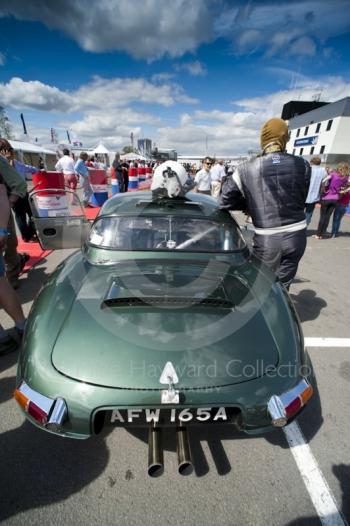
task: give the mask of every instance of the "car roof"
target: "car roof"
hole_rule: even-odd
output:
[[[191,192],[187,193],[185,198],[170,198],[152,199],[152,193],[149,191],[136,191],[134,192],[117,194],[108,200],[101,209],[99,216],[114,215],[158,215],[167,215],[188,216],[209,219],[224,222],[233,222],[230,214],[225,211],[220,210],[215,199],[207,195]]]

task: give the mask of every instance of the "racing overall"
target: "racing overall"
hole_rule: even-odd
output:
[[[253,253],[276,273],[282,283],[288,289],[297,272],[298,264],[305,250],[306,244],[306,223],[304,209],[309,186],[311,171],[310,165],[301,157],[294,156],[280,151],[274,151],[240,164],[234,174],[225,177],[219,202],[220,208],[228,210],[244,210],[251,216],[254,227]]]

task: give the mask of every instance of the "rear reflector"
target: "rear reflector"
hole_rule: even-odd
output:
[[[305,405],[313,395],[313,389],[311,385],[309,385],[309,387],[304,390],[301,394],[300,397],[302,401],[302,405]]]
[[[29,404],[29,399],[18,389],[16,389],[14,393],[14,397],[15,399],[25,412],[26,411]]]

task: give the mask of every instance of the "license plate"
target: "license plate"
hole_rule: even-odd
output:
[[[153,409],[145,408],[115,409],[107,412],[107,417],[106,421],[112,425],[121,426],[135,425],[140,426],[145,426],[155,424],[166,426],[185,424],[218,423],[232,423],[235,411],[224,407],[217,407],[215,408],[186,408],[182,409],[178,408],[159,408]]]

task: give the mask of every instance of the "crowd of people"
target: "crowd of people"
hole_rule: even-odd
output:
[[[320,157],[311,158],[310,164],[301,157],[285,153],[288,136],[288,127],[282,119],[270,119],[261,129],[261,155],[234,167],[207,156],[203,159],[200,171],[195,165],[185,165],[193,191],[214,197],[218,202],[220,208],[226,210],[241,210],[250,217],[254,230],[253,251],[256,256],[273,270],[288,290],[296,274],[299,262],[305,250],[307,228],[310,224],[316,205],[320,205],[320,216],[315,239],[324,239],[333,213],[331,237],[338,237],[342,219],[350,203],[350,179],[349,164],[341,162],[333,169],[322,168]],[[41,159],[36,167],[15,160],[13,147],[7,140],[0,138],[0,304],[15,323],[17,339],[12,337],[0,324],[0,355],[15,350],[23,334],[25,319],[21,305],[14,289],[18,287],[18,278],[29,256],[17,250],[18,244],[13,212],[22,238],[26,242],[37,241],[29,200],[26,175],[45,168]],[[79,184],[82,189],[84,206],[88,206],[93,192],[89,179],[89,168],[107,168],[85,152],[81,152],[76,161],[66,148],[56,165],[56,171],[63,173],[65,186],[75,192]],[[117,179],[120,193],[128,192],[130,163],[122,160],[117,153],[110,169],[113,177]],[[154,161],[150,166],[155,170],[160,163]],[[137,161],[132,166],[137,167]]]

